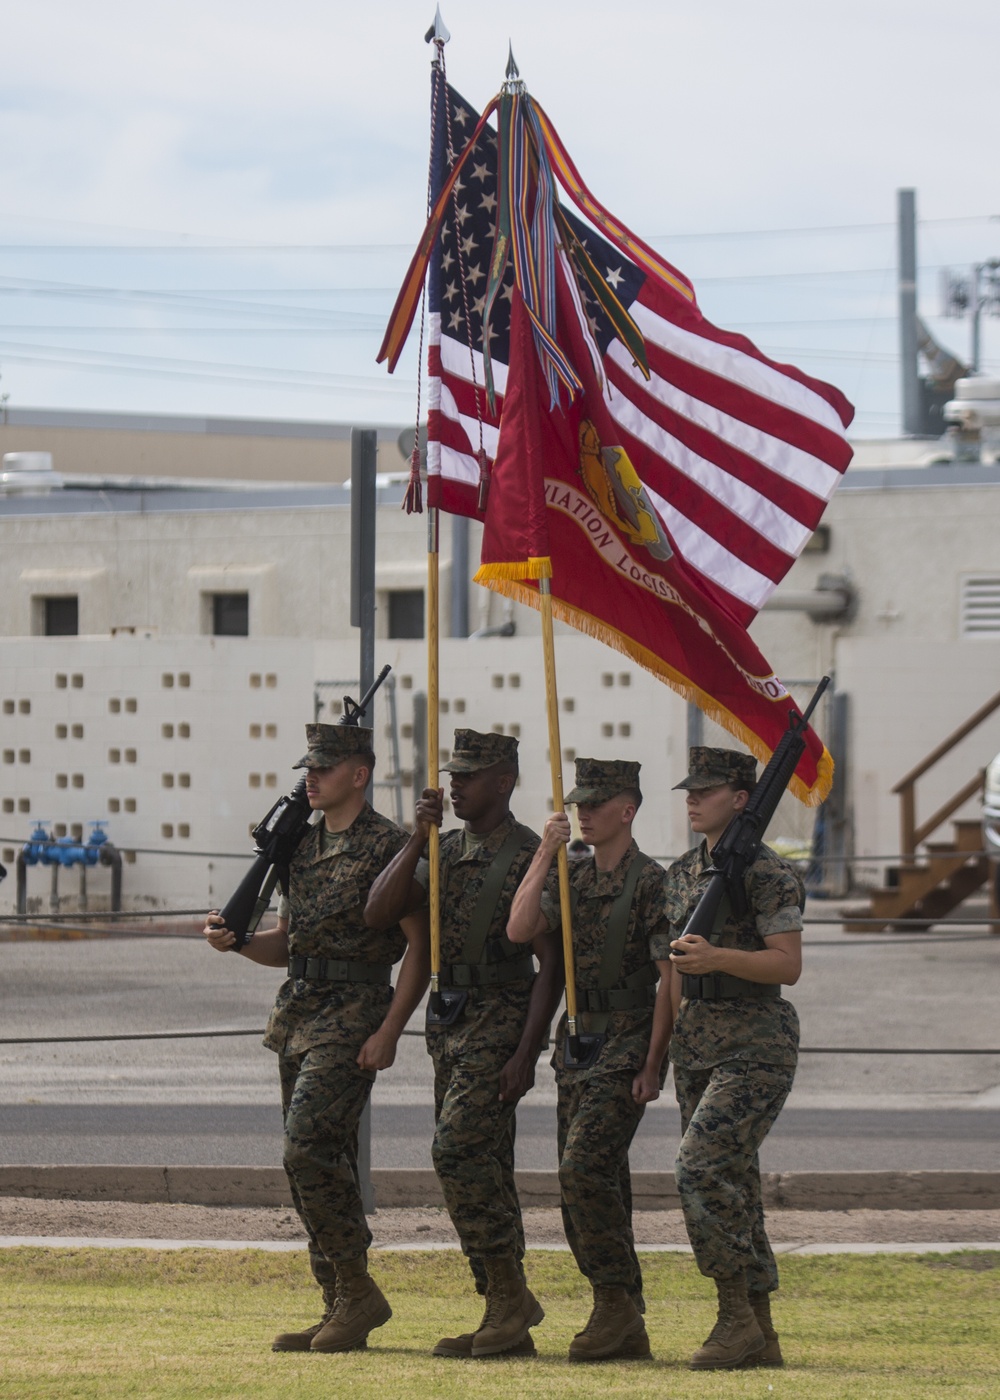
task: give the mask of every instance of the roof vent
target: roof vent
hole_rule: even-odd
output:
[[[13,495],[44,495],[63,486],[63,477],[53,470],[51,452],[29,452],[4,453],[0,481],[0,494]]]

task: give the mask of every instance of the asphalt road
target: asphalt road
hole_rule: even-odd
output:
[[[281,1166],[280,1115],[275,1105],[6,1105],[0,1106],[0,1138],[4,1164],[223,1165]],[[767,1140],[761,1157],[764,1171],[996,1169],[1000,1112],[975,1110],[875,1111],[797,1109],[787,1108]],[[432,1107],[428,1105],[376,1107],[372,1121],[374,1167],[431,1167],[429,1148],[433,1127]],[[671,1170],[679,1136],[679,1119],[674,1105],[648,1111],[633,1144],[631,1163],[634,1170]],[[522,1169],[555,1169],[555,1106],[527,1104],[518,1109],[517,1160]]]
[[[801,1016],[803,1047],[863,1049],[863,1054],[803,1054],[793,1093],[761,1156],[764,1170],[923,1169],[995,1169],[1000,1123],[1000,1055],[893,1055],[878,1052],[896,1048],[999,1048],[1000,940],[973,930],[914,936],[847,936],[830,927],[808,927],[804,978],[791,994]],[[0,1161],[6,1163],[279,1164],[275,1061],[254,1035],[184,1039],[0,1045]],[[147,938],[53,943],[0,943],[0,1038],[137,1034],[183,1030],[260,1029],[281,973],[210,952],[198,939]],[[395,1066],[378,1080],[373,1100],[373,1163],[380,1166],[427,1166],[431,1121],[431,1069],[419,1034],[402,1039]],[[535,1089],[519,1111],[519,1162],[523,1167],[554,1167],[554,1083],[543,1056]],[[635,1169],[665,1169],[672,1163],[679,1128],[669,1084],[664,1098],[648,1110],[632,1151]]]

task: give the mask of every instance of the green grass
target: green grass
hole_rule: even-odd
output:
[[[568,1397],[760,1398],[764,1400],[832,1400],[1000,1396],[997,1325],[1000,1308],[1000,1253],[804,1257],[784,1259],[775,1316],[788,1364],[783,1371],[690,1374],[683,1363],[713,1322],[712,1289],[685,1255],[646,1255],[643,1260],[654,1361],[583,1366],[566,1363],[566,1347],[589,1311],[589,1295],[567,1254],[539,1252],[528,1257],[529,1280],[546,1308],[546,1321],[534,1331],[540,1354],[536,1360],[467,1362],[431,1358],[428,1351],[441,1333],[472,1329],[481,1315],[464,1262],[457,1253],[390,1253],[373,1256],[373,1270],[396,1311],[391,1323],[374,1334],[369,1352],[346,1355],[272,1354],[268,1346],[275,1332],[316,1321],[318,1296],[299,1253],[21,1248],[0,1252],[0,1300],[4,1321],[0,1357],[0,1396],[26,1400],[147,1400],[216,1400],[399,1397]]]

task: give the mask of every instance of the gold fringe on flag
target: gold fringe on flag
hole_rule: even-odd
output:
[[[764,742],[738,718],[711,696],[653,652],[596,617],[561,600],[552,595],[552,612],[561,620],[630,658],[663,681],[686,700],[697,705],[706,715],[734,736],[762,763],[767,763],[772,752]],[[539,592],[519,581],[534,576],[524,571],[525,565],[485,565],[476,573],[475,580],[502,594],[537,610],[542,609]],[[820,806],[831,790],[835,763],[825,747],[817,764],[817,779],[810,788],[797,775],[793,775],[789,785],[791,791],[805,806]],[[521,572],[499,572],[487,574],[487,570],[516,570]]]
[[[474,576],[474,582],[492,588],[497,585],[495,591],[506,591],[498,585],[504,581],[551,578],[552,574],[551,558],[546,557],[532,557],[520,562],[482,564]],[[538,606],[537,601],[533,606]]]

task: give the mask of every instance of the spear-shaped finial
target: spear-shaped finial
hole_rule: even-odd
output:
[[[444,23],[441,15],[440,6],[437,5],[434,22],[425,35],[425,42],[445,44],[450,41],[451,36]]]
[[[508,95],[525,95],[525,86],[520,77],[519,69],[513,54],[512,45],[509,40],[509,50],[503,89]]]

